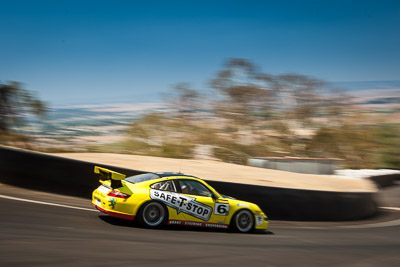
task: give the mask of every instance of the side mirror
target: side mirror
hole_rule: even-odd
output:
[[[213,200],[217,200],[218,198],[218,196],[216,194],[212,193],[211,196]]]

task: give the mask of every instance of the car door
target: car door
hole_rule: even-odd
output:
[[[202,183],[198,181],[189,179],[176,179],[178,190],[180,190],[181,197],[186,199],[181,211],[182,211],[183,215],[187,221],[218,224],[225,225],[227,224],[227,216],[229,213],[229,202],[221,200],[216,200],[213,193]],[[210,227],[215,227],[215,225],[210,225]]]
[[[164,203],[167,207],[169,216],[169,220],[185,220],[185,218],[181,212],[179,212],[179,193],[177,192],[176,185],[172,180],[168,180],[155,183],[150,186],[150,198]]]

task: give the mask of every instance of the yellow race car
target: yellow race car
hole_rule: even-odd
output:
[[[248,232],[258,229],[266,230],[268,226],[267,216],[263,212],[256,204],[238,200],[220,194],[200,178],[179,173],[146,173],[128,177],[122,174],[96,166],[94,172],[100,175],[100,186],[93,191],[92,203],[97,209],[114,217],[130,220],[137,220],[143,226],[149,228],[158,228],[166,224],[173,225],[220,228],[226,229],[230,228],[239,232]]]

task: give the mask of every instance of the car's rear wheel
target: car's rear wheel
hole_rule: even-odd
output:
[[[237,231],[243,233],[247,233],[252,231],[254,227],[254,215],[248,210],[244,209],[239,211],[234,215],[232,222],[232,228]]]
[[[161,203],[154,201],[152,201],[147,203],[140,209],[139,216],[139,220],[141,225],[147,228],[158,228],[164,226],[168,217],[168,212],[165,206]]]

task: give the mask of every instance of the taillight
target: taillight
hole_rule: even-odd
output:
[[[130,195],[117,191],[113,190],[114,191],[109,192],[107,195],[111,197],[122,198],[122,199],[126,199],[130,197]]]

